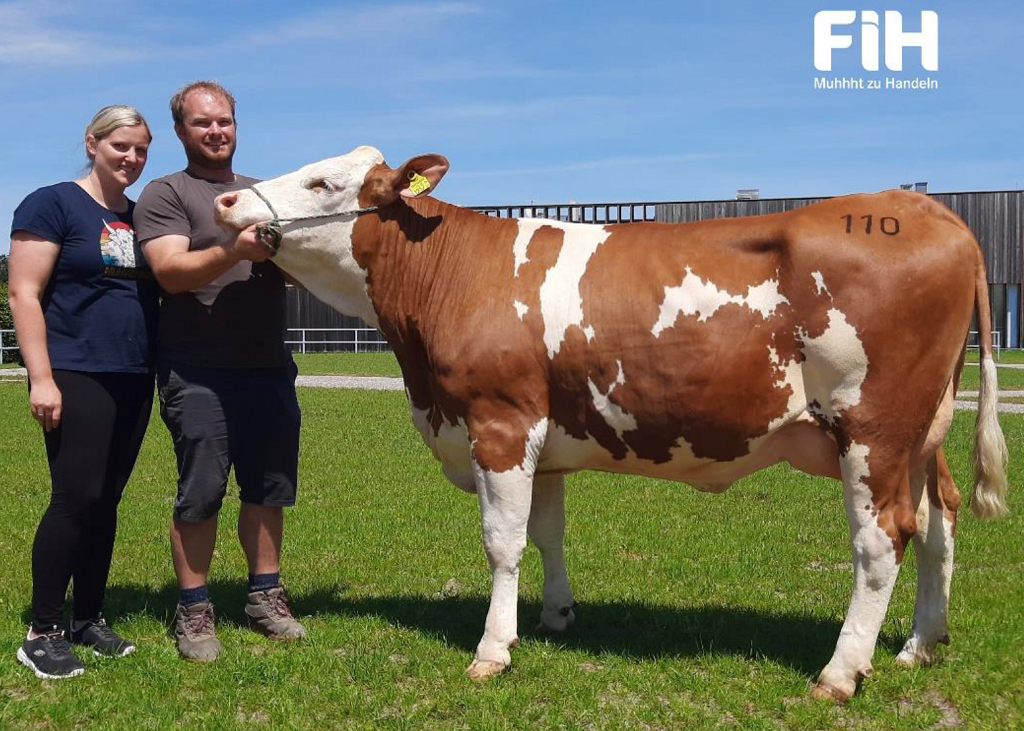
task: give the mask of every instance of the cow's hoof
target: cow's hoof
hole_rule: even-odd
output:
[[[575,622],[575,615],[573,609],[576,605],[575,603],[571,606],[567,606],[555,611],[544,610],[541,614],[540,623],[536,626],[536,631],[540,633],[557,634],[565,631]]]
[[[484,681],[510,669],[511,666],[499,662],[482,660],[474,660],[466,670],[466,674],[472,679],[478,681]]]
[[[812,698],[816,700],[829,701],[838,704],[845,704],[852,694],[852,692],[848,692],[831,685],[824,684],[819,682],[812,688],[810,693]]]
[[[944,635],[931,645],[927,644],[912,636],[905,644],[895,661],[899,665],[906,667],[928,666],[936,663],[938,659],[936,644],[949,644],[949,635]]]

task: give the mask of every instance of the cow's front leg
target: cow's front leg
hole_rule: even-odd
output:
[[[543,431],[538,424],[516,444],[516,430],[498,427],[474,435],[474,473],[481,512],[484,546],[492,572],[492,594],[483,636],[478,645],[474,661],[466,671],[473,679],[484,679],[508,669],[511,664],[510,648],[518,644],[517,627],[518,583],[521,559],[527,541],[527,528],[530,515],[536,459],[543,442]],[[508,465],[508,454],[522,455],[520,462]],[[505,469],[489,468],[488,465],[497,465]]]
[[[573,610],[575,602],[567,577],[564,558],[564,537],[565,523],[564,500],[564,477],[560,475],[539,475],[534,479],[533,496],[528,528],[529,538],[537,545],[542,557],[544,574],[543,607],[538,631],[563,632],[576,619]]]
[[[846,510],[849,523],[853,557],[854,583],[850,605],[832,658],[820,674],[812,693],[813,697],[843,702],[853,695],[861,678],[869,677],[873,671],[872,660],[878,636],[899,570],[902,551],[913,530],[914,517],[911,502],[908,470],[905,462],[885,465],[887,474],[875,476],[881,460],[873,462],[869,471],[867,448],[854,443],[841,459]],[[878,508],[866,479],[870,479],[876,491],[893,497]],[[885,528],[899,530],[895,539]]]

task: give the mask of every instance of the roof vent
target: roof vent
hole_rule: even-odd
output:
[[[759,200],[760,196],[759,189],[738,189],[736,193],[736,200]]]
[[[926,182],[916,182],[914,185],[914,190],[917,192],[923,193],[927,192],[928,183]]]

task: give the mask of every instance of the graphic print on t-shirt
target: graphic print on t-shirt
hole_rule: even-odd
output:
[[[152,275],[143,256],[134,231],[131,226],[121,221],[108,222],[104,220],[99,242],[101,254],[105,268],[104,274],[109,277],[136,279],[153,279]]]

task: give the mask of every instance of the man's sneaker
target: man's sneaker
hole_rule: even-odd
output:
[[[98,656],[121,657],[131,654],[136,650],[136,645],[120,636],[109,627],[104,618],[100,617],[87,623],[82,627],[76,630],[72,625],[71,639],[73,643],[92,647],[94,655]]]
[[[272,639],[281,640],[290,640],[299,639],[306,636],[305,629],[292,615],[283,587],[278,586],[267,590],[250,592],[245,609],[249,627]]]
[[[211,602],[205,601],[187,605],[177,605],[174,633],[180,655],[185,659],[196,662],[211,662],[217,659],[222,647],[216,636],[213,606]]]
[[[74,653],[69,644],[64,631],[54,628],[53,630],[34,639],[26,638],[17,652],[18,660],[33,671],[39,679],[63,679],[77,676],[85,673],[85,666]]]

